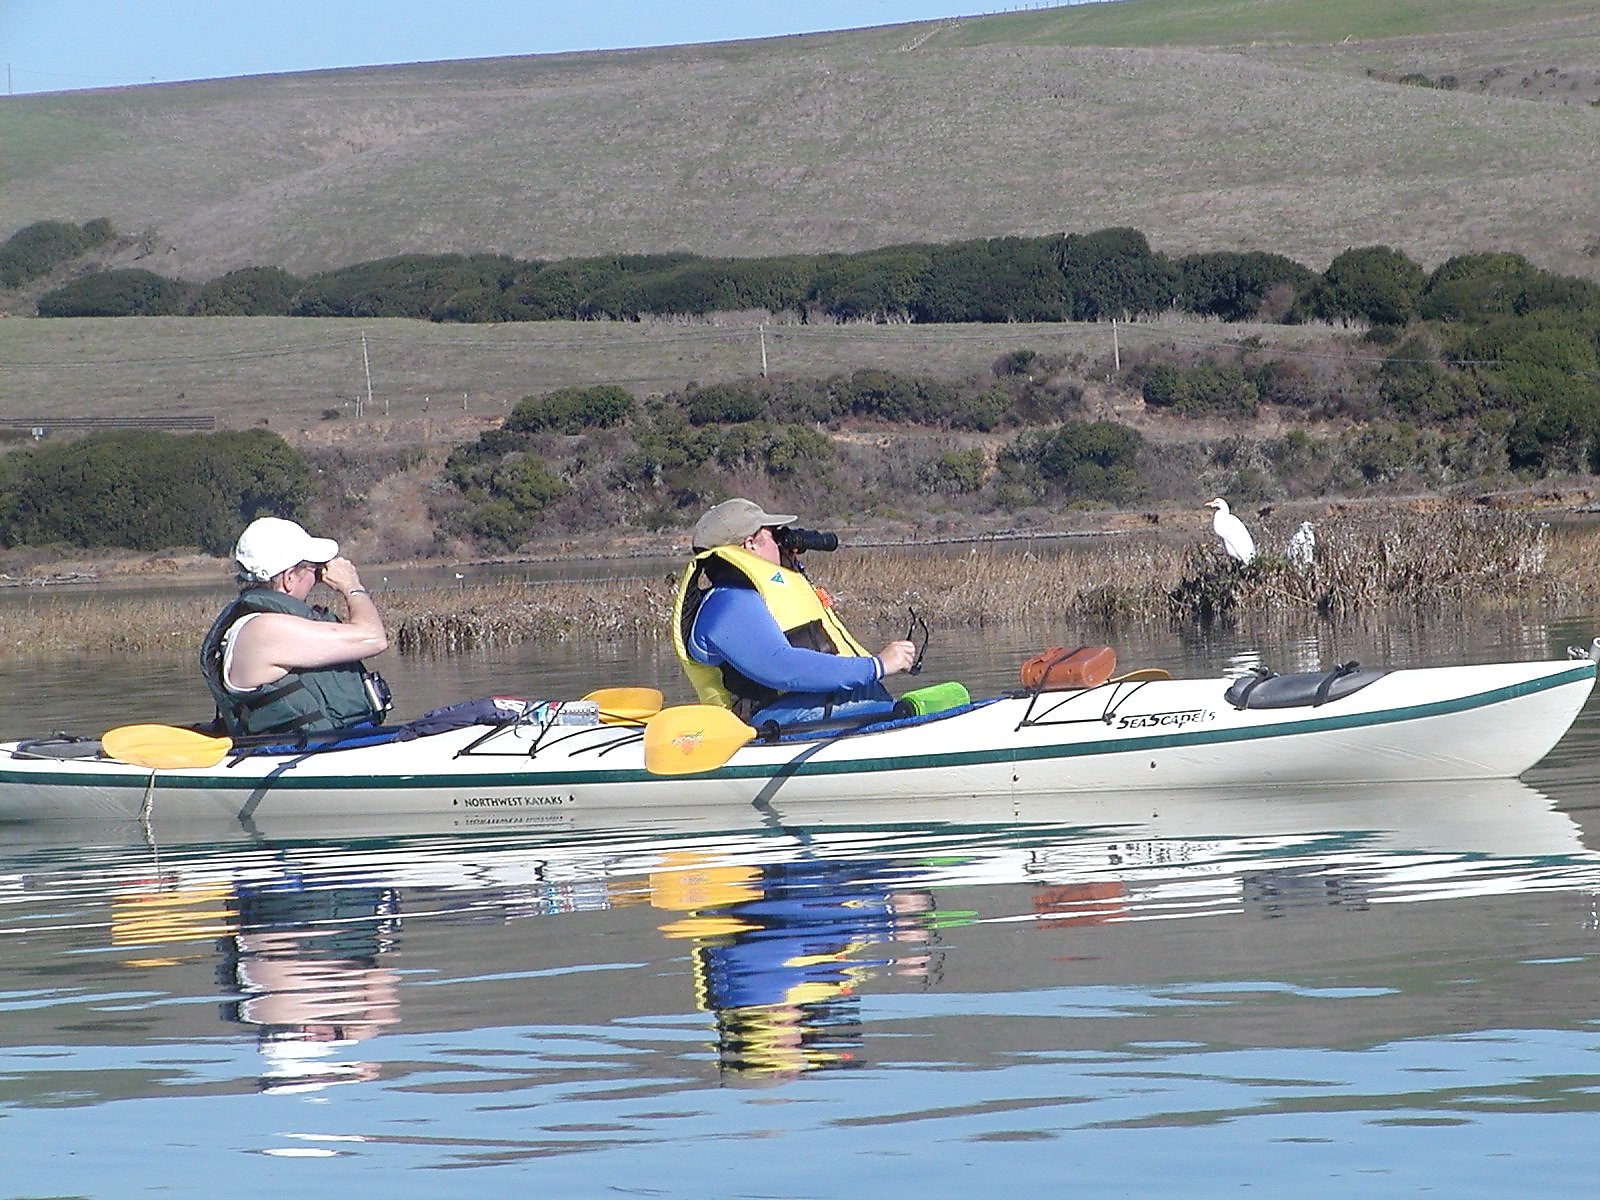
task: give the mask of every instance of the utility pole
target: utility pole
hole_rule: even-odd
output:
[[[362,331],[361,339],[366,386],[366,405],[370,407],[372,400],[372,386],[366,332]],[[363,409],[358,398],[357,413],[358,420],[362,417]]]
[[[761,376],[764,380],[768,374],[768,366],[765,336],[765,327],[764,322],[759,325],[761,363]]]
[[[1120,372],[1120,353],[1118,337],[1118,326],[1117,321],[1114,317],[1112,321],[1114,371]]]

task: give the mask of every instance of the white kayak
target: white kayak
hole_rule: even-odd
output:
[[[691,705],[664,709],[646,721],[569,725],[548,705],[509,721],[403,738],[394,730],[369,731],[342,745],[246,746],[172,729],[171,746],[208,743],[190,766],[184,755],[107,754],[112,741],[43,739],[0,744],[0,819],[256,819],[337,815],[346,820],[413,814],[464,828],[502,829],[551,825],[568,813],[643,808],[856,800],[878,802],[1122,792],[1515,778],[1544,757],[1568,731],[1594,688],[1597,664],[1585,655],[1563,660],[1281,677],[1261,680],[1149,678],[1144,672],[1079,690],[1001,696],[940,713],[849,729],[751,730],[723,710]]]

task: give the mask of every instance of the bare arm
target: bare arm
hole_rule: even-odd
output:
[[[283,613],[263,613],[254,617],[238,631],[232,653],[229,681],[235,687],[248,688],[275,681],[291,670],[326,667],[358,661],[381,653],[389,646],[381,615],[371,597],[361,585],[355,566],[346,559],[338,558],[325,565],[321,579],[345,597],[350,617],[344,622],[318,621]]]

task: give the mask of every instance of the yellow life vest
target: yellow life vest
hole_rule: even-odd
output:
[[[841,655],[872,657],[850,633],[802,572],[781,567],[736,546],[721,546],[695,555],[682,574],[674,603],[672,629],[674,649],[680,663],[701,702],[729,708],[747,716],[782,694],[751,681],[730,664],[714,666],[696,661],[688,652],[688,637],[707,590],[703,579],[712,561],[732,567],[754,588],[792,646]]]

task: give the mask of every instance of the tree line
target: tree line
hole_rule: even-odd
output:
[[[603,256],[544,262],[494,255],[402,255],[299,278],[277,267],[247,267],[199,284],[136,268],[95,271],[45,293],[38,301],[38,315],[53,317],[186,315],[399,318],[468,323],[555,320],[619,320],[757,310],[812,319],[935,323],[1093,321],[1177,310],[1225,320],[1353,319],[1385,323],[1407,291],[1406,275],[1421,269],[1383,248],[1352,250],[1320,274],[1284,256],[1265,252],[1207,252],[1173,258],[1153,250],[1141,231],[1122,228],[1082,234],[977,239],[948,244],[909,244],[856,253],[737,259],[684,254]]]

